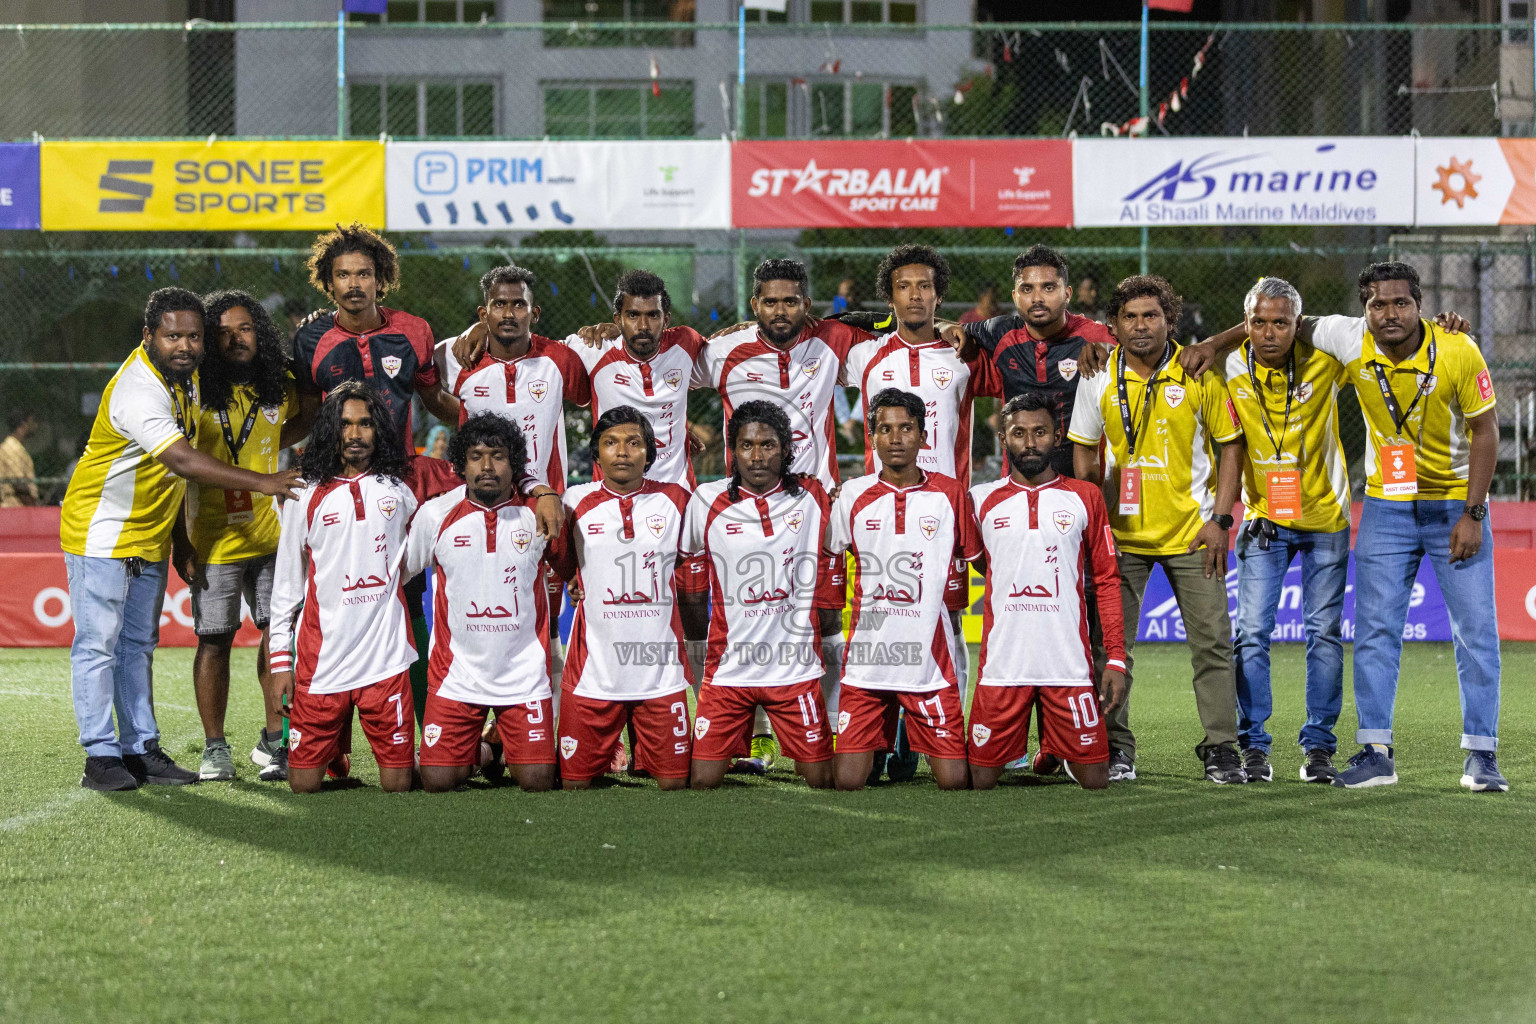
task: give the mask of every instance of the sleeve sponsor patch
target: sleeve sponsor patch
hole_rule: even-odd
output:
[[[1241,429],[1241,424],[1230,396],[1225,401],[1226,407],[1231,425],[1237,429]]]
[[[1485,368],[1477,374],[1476,381],[1480,400],[1487,401],[1493,397],[1493,387],[1489,370]]]

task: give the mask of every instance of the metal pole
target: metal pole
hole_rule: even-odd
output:
[[[746,86],[746,8],[744,0],[742,0],[738,13],[738,63],[735,102],[735,135],[739,139],[744,137],[745,119],[744,101]]]
[[[347,127],[346,67],[345,54],[345,33],[346,15],[344,9],[338,11],[337,20],[337,139],[345,139]]]
[[[1149,116],[1149,8],[1144,0],[1141,7],[1139,95],[1139,111],[1144,132],[1150,132],[1147,120]],[[1149,272],[1149,260],[1148,256],[1149,240],[1148,228],[1144,222],[1140,230],[1140,273],[1144,275]]]

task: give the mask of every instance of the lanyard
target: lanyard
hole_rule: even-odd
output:
[[[1257,378],[1252,343],[1250,342],[1247,353],[1247,365],[1250,378],[1258,402],[1262,425],[1268,438],[1276,453],[1277,460],[1283,460],[1283,447],[1289,425],[1289,421],[1295,389],[1295,350],[1293,346],[1289,353],[1286,368],[1286,398],[1285,411],[1279,442],[1275,440],[1268,417],[1266,390],[1260,388]]]
[[[190,410],[192,403],[190,394],[186,395],[188,411],[184,416],[182,404],[178,399],[178,385],[168,384],[171,399],[172,397],[173,416],[181,434],[190,441],[195,435],[195,424],[189,430],[190,416]]]
[[[1128,453],[1134,459],[1138,441],[1149,424],[1160,374],[1170,357],[1172,346],[1168,345],[1145,388],[1142,408],[1141,425],[1133,429],[1133,419],[1127,393],[1126,380],[1126,355],[1123,345],[1117,365],[1117,395],[1123,429],[1128,445]]]
[[[225,440],[235,464],[238,465],[240,452],[247,441],[255,423],[258,410],[258,400],[254,395],[240,434],[238,440],[234,436],[231,430],[230,423],[226,410],[220,409],[217,414]]]
[[[1429,331],[1428,348],[1428,368],[1423,380],[1418,384],[1413,400],[1405,411],[1401,409],[1394,393],[1379,363],[1373,362],[1373,368],[1388,411],[1394,423],[1394,437],[1403,437],[1402,431],[1414,409],[1422,398],[1433,379],[1437,350],[1434,331],[1431,327]]]

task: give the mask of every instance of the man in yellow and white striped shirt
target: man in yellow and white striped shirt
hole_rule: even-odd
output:
[[[198,296],[181,288],[154,291],[146,306],[142,340],[105,388],[93,427],[62,504],[61,533],[76,631],[71,653],[73,695],[81,742],[88,754],[81,786],[101,790],[133,789],[142,784],[183,784],[197,781],[197,774],[180,768],[160,748],[151,695],[151,663],[157,639],[172,531],[179,517],[187,478],[212,487],[236,488],[291,498],[297,473],[260,474],[230,466],[193,448],[197,427],[197,369],[203,354],[203,305]],[[119,712],[116,730],[113,723],[114,704]]]

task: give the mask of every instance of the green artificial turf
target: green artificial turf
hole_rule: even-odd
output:
[[[260,722],[250,651],[237,652],[229,731],[240,764],[239,782],[104,796],[81,791],[65,651],[0,651],[0,694],[9,710],[0,738],[0,1021],[449,1021],[798,1022],[1500,1021],[1536,1019],[1536,766],[1536,645],[1505,644],[1501,762],[1513,792],[1479,796],[1460,790],[1459,712],[1449,645],[1409,645],[1397,712],[1399,786],[1353,793],[1299,783],[1302,650],[1277,650],[1276,782],[1225,788],[1203,782],[1192,749],[1199,735],[1183,646],[1142,645],[1132,714],[1141,747],[1138,780],[1092,795],[1067,784],[1006,784],[994,793],[938,793],[927,778],[857,794],[811,793],[784,771],[708,793],[665,794],[633,781],[586,793],[529,794],[481,787],[450,795],[382,795],[360,732],[354,769],[368,787],[302,798],[258,781],[246,756]],[[157,655],[158,707],[168,750],[194,768],[202,734],[192,706],[189,651]],[[1355,723],[1346,685],[1344,754]]]

